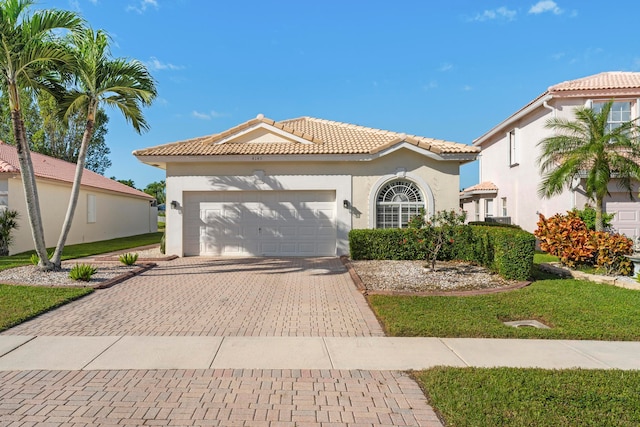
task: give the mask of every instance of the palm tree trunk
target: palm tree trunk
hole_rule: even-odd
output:
[[[11,114],[11,120],[16,142],[16,146],[27,207],[28,218],[29,218],[35,250],[40,259],[38,266],[45,270],[49,270],[53,268],[53,264],[49,261],[46,246],[37,189],[30,152],[26,139],[24,124],[20,111],[12,109]]]
[[[57,269],[61,267],[61,257],[73,220],[78,200],[87,152],[89,143],[93,134],[94,124],[94,114],[89,113],[79,152],[71,193],[65,218],[57,244],[55,251],[51,260]]]
[[[602,231],[604,230],[603,223],[603,212],[604,202],[602,197],[597,197],[596,201],[595,212],[596,213],[595,220],[595,231]]]

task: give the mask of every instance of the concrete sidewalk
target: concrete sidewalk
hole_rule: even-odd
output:
[[[435,366],[516,367],[607,369],[640,370],[640,342],[606,342],[598,341],[432,338],[354,337],[217,337],[161,336],[0,336],[0,371],[41,370],[136,370],[163,369],[326,369],[349,370],[417,370]]]

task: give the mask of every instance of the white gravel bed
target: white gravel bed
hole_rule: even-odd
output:
[[[23,266],[0,271],[0,283],[7,284],[15,284],[37,286],[61,286],[80,287],[93,286],[137,268],[137,266],[126,266],[120,263],[116,264],[111,264],[99,263],[93,264],[89,261],[78,260],[77,263],[83,263],[91,265],[97,268],[97,272],[92,276],[90,282],[79,281],[75,281],[69,278],[69,271],[77,262],[63,262],[62,269],[58,271],[43,272],[34,266]]]
[[[354,268],[362,280],[367,290],[380,291],[422,292],[437,291],[461,291],[497,288],[514,285],[517,281],[507,280],[483,267],[459,262],[437,262],[435,271],[425,270],[426,261],[411,261],[368,260],[364,261],[351,261]]]

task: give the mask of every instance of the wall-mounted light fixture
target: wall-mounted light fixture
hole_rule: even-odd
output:
[[[178,209],[179,206],[179,202],[178,202],[174,200],[173,202],[172,200],[170,204],[172,209]]]
[[[348,209],[349,209],[350,205],[350,203],[347,199],[343,200],[343,208]]]

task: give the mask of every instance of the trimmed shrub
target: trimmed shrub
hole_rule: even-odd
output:
[[[524,280],[529,278],[533,264],[533,256],[535,252],[535,236],[525,231],[502,227],[458,226],[453,229],[453,241],[443,246],[439,254],[439,260],[460,260],[482,265],[509,279]],[[353,229],[349,234],[351,258],[355,260],[366,259],[413,260],[425,260],[428,254],[421,240],[426,238],[425,229]]]
[[[506,228],[523,229],[519,226],[514,224],[507,224],[495,222],[479,221],[470,221],[467,225],[480,226],[501,227]]]

